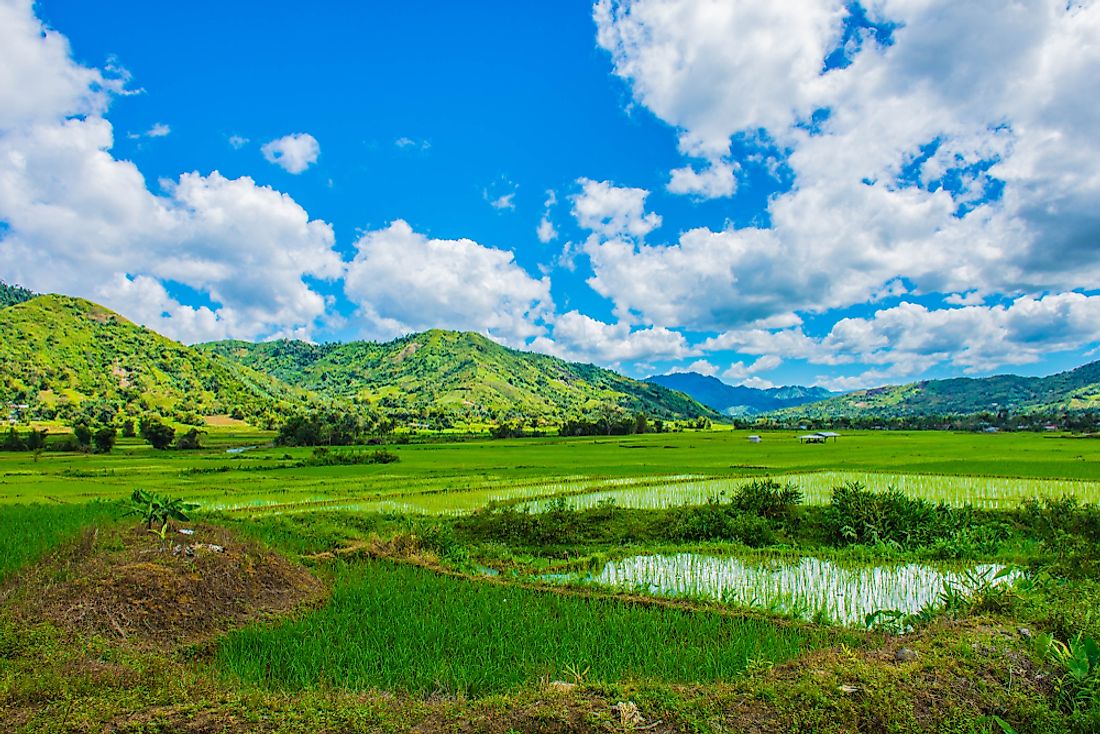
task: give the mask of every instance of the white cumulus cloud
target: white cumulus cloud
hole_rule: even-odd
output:
[[[544,333],[543,321],[553,313],[549,278],[535,279],[516,263],[512,252],[485,246],[468,239],[448,240],[430,238],[416,232],[403,220],[397,220],[385,228],[365,233],[356,243],[357,254],[347,268],[344,292],[357,305],[365,334],[374,337],[388,337],[435,327],[478,331],[510,344],[521,344],[525,339]]]
[[[645,212],[645,202],[650,192],[644,189],[617,186],[608,181],[596,181],[581,177],[577,182],[581,187],[581,191],[572,197],[573,206],[572,212],[578,224],[583,228],[605,237],[627,236],[641,238],[660,226],[662,219],[658,214]]]
[[[325,222],[314,220],[292,198],[245,177],[229,180],[218,174],[183,173],[160,194],[151,193],[136,165],[113,157],[114,129],[104,116],[114,86],[100,71],[80,66],[71,59],[65,37],[41,27],[29,2],[0,2],[0,100],[35,100],[30,106],[0,104],[0,222],[0,276],[40,291],[57,291],[91,298],[171,336],[192,341],[231,336],[245,338],[284,335],[306,336],[326,310],[325,298],[306,283],[307,277],[338,278],[343,264],[333,249],[333,229]],[[170,294],[177,285],[199,292],[210,305],[185,306]],[[25,74],[7,74],[23,68]]]
[[[317,140],[311,135],[307,133],[293,133],[265,143],[261,148],[262,153],[269,162],[279,166],[290,173],[296,175],[303,172],[316,162],[320,154],[320,146]]]
[[[865,29],[844,49],[849,62],[825,71],[825,59],[840,46],[849,9],[842,0],[803,0],[766,4],[745,0],[599,0],[594,11],[600,45],[610,53],[614,72],[629,84],[635,100],[677,130],[686,165],[673,170],[669,191],[704,196],[725,195],[732,139],[755,140],[778,151],[794,185],[770,199],[767,227],[689,231],[670,244],[624,247],[609,230],[586,246],[594,268],[592,285],[616,304],[617,312],[641,314],[653,324],[669,327],[738,329],[755,320],[793,311],[820,313],[906,292],[956,294],[951,303],[976,305],[979,297],[1092,289],[1100,279],[1100,148],[1094,134],[1100,127],[1100,83],[1100,3],[921,0],[885,0],[865,6],[873,21],[893,25],[891,41],[881,44]]]
[[[529,345],[532,349],[573,361],[592,362],[608,365],[618,365],[623,362],[639,360],[679,359],[697,354],[690,346],[682,334],[662,327],[634,328],[625,322],[607,323],[573,310],[554,318],[552,337],[543,336],[536,339]]]

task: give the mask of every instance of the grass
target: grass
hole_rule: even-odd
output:
[[[60,505],[49,507],[38,505],[0,505],[0,584],[22,567],[42,556],[64,541],[77,535],[82,528],[95,523],[112,522],[121,516],[123,509],[118,502],[92,502],[78,505]]]
[[[226,454],[226,448],[263,444],[265,436],[222,429],[209,432],[207,449],[191,452],[153,450],[139,440],[123,439],[110,455],[44,454],[37,462],[27,453],[0,453],[0,504],[38,502],[53,498],[67,503],[128,496],[134,487],[175,495],[213,509],[236,509],[243,512],[330,509],[442,512],[473,509],[490,501],[543,498],[565,493],[609,489],[608,482],[655,486],[683,481],[684,474],[732,484],[750,476],[832,472],[839,476],[874,475],[884,479],[935,476],[924,483],[973,483],[972,477],[1015,479],[1016,494],[1039,493],[1058,494],[1064,485],[1100,481],[1100,441],[1078,440],[1045,434],[963,434],[928,432],[852,432],[825,446],[798,444],[795,432],[764,433],[763,443],[749,444],[744,431],[717,431],[602,438],[491,440],[389,446],[401,458],[397,464],[305,467],[293,466],[311,455],[311,449],[262,447],[237,454]]]
[[[673,682],[708,682],[736,677],[752,662],[778,662],[823,644],[825,634],[797,626],[779,626],[767,620],[548,593],[440,576],[426,569],[372,560],[343,569],[337,577],[332,599],[323,609],[276,627],[252,627],[230,635],[217,650],[217,666],[249,683],[279,688],[308,689],[331,685],[339,688],[478,695],[507,691],[544,680],[580,678],[590,683],[651,679]]]

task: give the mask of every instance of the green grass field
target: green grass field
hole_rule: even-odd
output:
[[[196,452],[156,451],[136,440],[123,440],[111,455],[43,455],[36,463],[28,453],[0,453],[0,504],[42,502],[61,504],[127,496],[136,487],[178,495],[212,509],[285,511],[338,507],[351,509],[438,512],[474,509],[491,501],[514,501],[635,486],[648,487],[679,484],[691,480],[733,480],[754,476],[835,472],[850,479],[868,474],[898,478],[901,485],[911,476],[978,477],[1039,480],[1006,484],[1013,499],[1032,493],[1060,494],[1070,487],[1091,503],[1100,499],[1100,441],[1047,434],[960,434],[929,432],[853,432],[828,445],[801,445],[791,432],[769,433],[759,445],[748,442],[744,431],[696,432],[606,438],[479,440],[449,443],[414,443],[390,447],[401,457],[397,464],[306,467],[294,466],[312,453],[309,449],[265,447],[268,435],[219,431],[211,435],[208,448]],[[914,492],[926,491],[931,499],[948,498],[935,482],[908,480]],[[956,481],[948,499],[956,503],[968,501],[967,482]],[[260,446],[237,454],[226,454],[227,448]],[[827,490],[806,491],[811,498],[827,497]],[[984,496],[980,487],[973,490],[976,501]]]
[[[250,683],[289,689],[314,688],[328,684],[351,689],[393,689],[412,692],[481,695],[510,690],[540,680],[583,678],[590,683],[653,679],[686,682],[708,682],[735,677],[752,661],[778,663],[830,640],[819,630],[791,625],[778,626],[761,618],[728,617],[714,613],[627,604],[611,600],[569,596],[453,579],[423,569],[376,561],[352,565],[337,574],[331,601],[321,610],[276,627],[254,627],[231,634],[217,651],[219,668]]]

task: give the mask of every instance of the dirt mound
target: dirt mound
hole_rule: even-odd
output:
[[[86,531],[78,543],[59,552],[20,579],[16,603],[30,618],[48,621],[64,629],[113,637],[139,643],[171,644],[200,642],[242,624],[286,613],[322,597],[323,585],[305,569],[221,528],[194,524],[191,535],[172,530],[165,540],[140,528]]]

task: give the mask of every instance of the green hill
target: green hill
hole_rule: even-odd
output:
[[[236,341],[218,342],[200,346],[209,353],[224,356],[291,384],[324,395],[371,403],[384,413],[399,418],[439,415],[461,420],[560,419],[612,409],[644,413],[659,418],[715,417],[716,413],[680,392],[629,378],[593,365],[570,363],[554,357],[506,348],[477,333],[431,330],[385,343],[361,342],[316,345],[297,341],[278,341],[258,344]]]
[[[150,411],[182,422],[199,423],[201,416],[228,414],[264,425],[272,424],[278,415],[309,400],[308,394],[233,362],[178,343],[131,322],[105,308],[81,299],[44,294],[0,310],[0,404],[27,404],[26,416],[67,420],[78,415],[92,413],[95,420],[104,421],[122,414],[136,416]]]
[[[1012,375],[1001,375],[985,378],[958,378],[927,381],[855,391],[827,400],[771,413],[774,417],[840,418],[879,417],[884,418],[930,416],[967,415],[1003,412],[1014,414],[1051,413],[1100,409],[1100,362],[1093,362],[1072,370],[1045,377],[1024,377]]]

